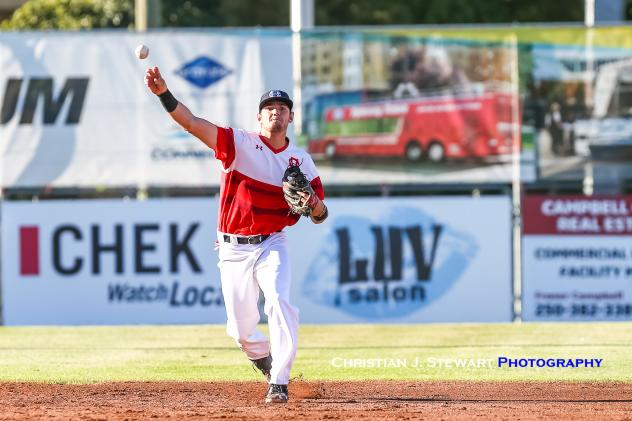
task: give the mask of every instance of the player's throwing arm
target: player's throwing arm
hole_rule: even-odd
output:
[[[159,97],[160,101],[165,109],[176,122],[187,131],[199,139],[211,149],[215,149],[217,138],[217,126],[206,120],[195,116],[191,112],[185,105],[179,102],[169,90],[165,81],[160,72],[158,67],[148,68],[145,77],[145,83],[151,92]]]

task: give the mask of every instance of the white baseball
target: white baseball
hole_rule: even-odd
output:
[[[147,58],[147,57],[149,53],[149,49],[146,45],[142,44],[141,44],[136,47],[135,52],[137,58],[142,60],[143,59]]]

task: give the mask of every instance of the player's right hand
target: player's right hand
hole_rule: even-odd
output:
[[[167,86],[165,81],[162,77],[158,68],[159,67],[147,68],[145,79],[145,83],[152,93],[159,95],[167,91]]]

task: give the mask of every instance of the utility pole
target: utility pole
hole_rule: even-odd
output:
[[[135,30],[140,33],[146,32],[148,28],[157,28],[161,26],[161,0],[135,0]],[[138,167],[140,172],[138,182],[136,196],[136,200],[144,200],[148,198],[148,190],[146,178],[145,148],[145,131],[143,126],[138,123],[141,119],[137,119],[137,131],[136,135],[139,148],[138,161]],[[136,111],[139,116],[144,112],[137,104]]]
[[[307,29],[312,29],[314,26],[314,0],[290,0],[292,38],[293,76],[293,91],[294,113],[294,122],[296,133],[298,134],[302,133],[302,119],[301,76],[301,31]]]
[[[156,28],[161,26],[161,0],[135,0],[135,29],[140,32],[144,32],[149,28]]]
[[[585,33],[585,43],[586,69],[584,79],[584,105],[589,109],[591,114],[594,107],[594,102],[592,84],[595,79],[593,44],[595,17],[595,0],[585,0],[584,7],[585,13],[584,17]],[[594,168],[591,160],[587,160],[584,166],[584,176],[582,182],[582,190],[585,196],[592,196],[594,192]],[[591,118],[590,125],[592,126],[596,123]]]

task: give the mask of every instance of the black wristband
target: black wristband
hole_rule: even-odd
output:
[[[321,211],[321,214],[317,216],[314,216],[312,213],[312,217],[316,222],[320,222],[322,221],[328,217],[328,210],[326,206],[324,206],[324,209],[322,213]]]
[[[174,111],[178,105],[178,101],[172,94],[168,89],[167,91],[159,95],[158,95],[162,104],[166,111],[170,113]]]

